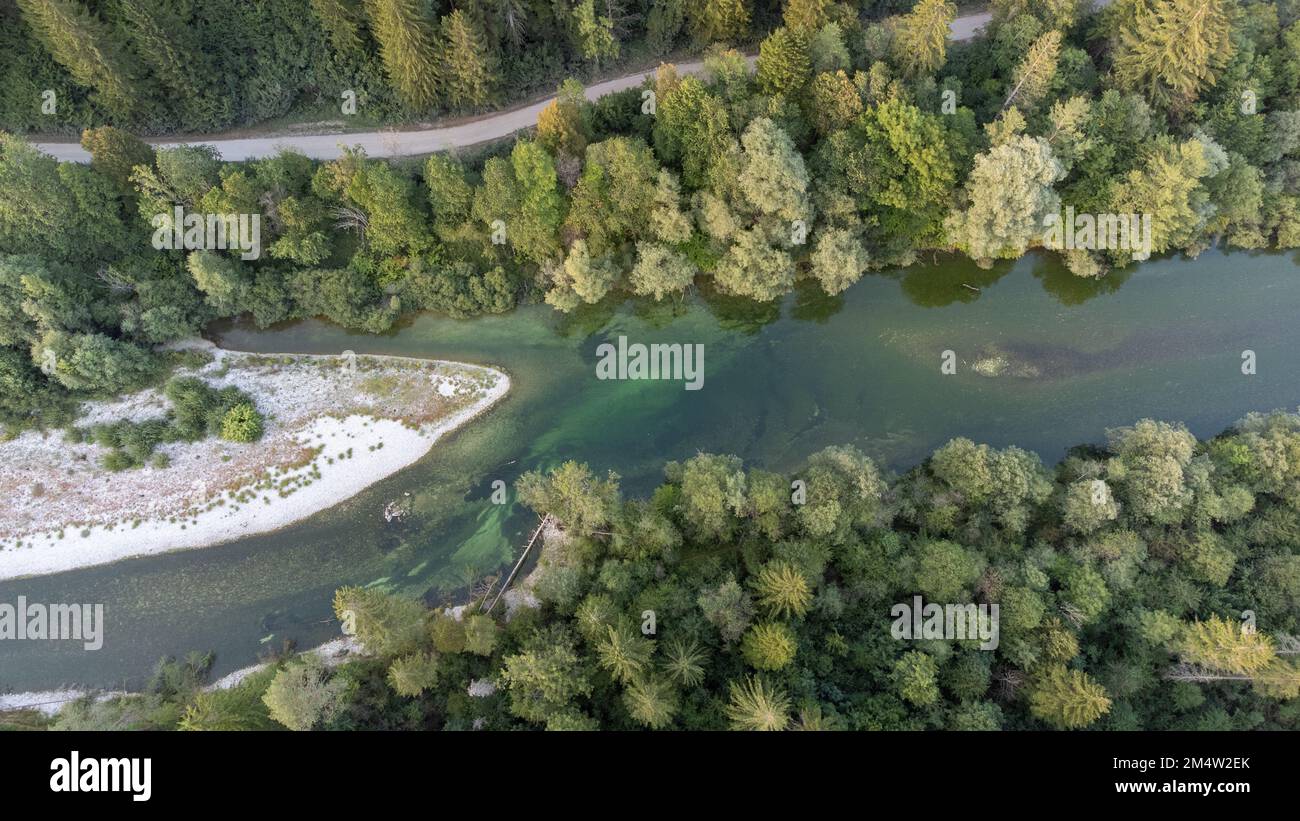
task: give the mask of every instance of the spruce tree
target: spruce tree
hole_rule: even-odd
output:
[[[117,6],[121,22],[134,49],[182,114],[184,128],[207,128],[219,126],[228,120],[230,112],[230,103],[218,99],[212,92],[213,66],[172,0],[118,0]]]
[[[72,0],[17,0],[25,20],[56,61],[65,67],[78,84],[96,90],[106,106],[121,114],[126,114],[135,108],[140,89],[136,79],[137,67],[129,55],[118,48],[107,25],[91,14],[79,3]]]
[[[453,107],[471,106],[475,107],[484,105],[490,100],[498,79],[495,72],[492,57],[486,46],[484,39],[474,22],[462,10],[456,10],[442,19],[443,46],[445,50],[444,77],[444,94],[447,101]]]
[[[690,32],[698,42],[705,44],[717,41],[735,41],[743,37],[748,29],[750,18],[750,11],[745,0],[689,0],[687,11]]]
[[[1046,33],[1035,40],[1024,58],[1018,65],[1013,75],[1013,87],[1002,105],[1005,111],[1014,101],[1019,108],[1030,111],[1047,92],[1056,71],[1061,42],[1061,32],[1053,30]]]
[[[1120,29],[1119,40],[1113,55],[1115,78],[1121,89],[1143,92],[1151,102],[1168,107],[1176,111],[1184,109],[1196,100],[1202,90],[1215,84],[1219,73],[1229,62],[1234,52],[1229,3],[1220,0],[1139,0],[1128,23]]]
[[[392,84],[407,107],[414,111],[426,111],[433,106],[438,98],[440,87],[440,62],[434,29],[420,12],[414,0],[366,0],[374,34],[380,45],[381,57]]]
[[[1040,678],[1029,694],[1030,708],[1034,716],[1056,727],[1064,729],[1074,729],[1087,726],[1110,710],[1111,701],[1103,688],[1082,671],[1068,668],[1058,664],[1050,667]]]
[[[359,51],[363,43],[360,27],[361,23],[357,8],[348,0],[311,0],[312,9],[326,31],[336,51],[346,54]]]
[[[1171,648],[1186,662],[1214,671],[1243,675],[1253,674],[1269,666],[1276,658],[1272,640],[1263,633],[1243,629],[1239,624],[1212,615],[1208,620],[1195,622],[1185,627],[1181,636],[1176,637]]]
[[[894,43],[896,60],[910,76],[931,74],[944,64],[951,22],[956,16],[956,6],[947,0],[920,0],[910,13],[899,19]]]
[[[760,53],[757,63],[757,75],[759,83],[766,92],[773,95],[787,94],[792,95],[800,92],[812,77],[807,34],[802,30],[793,30],[782,27],[775,30],[760,44]]]
[[[828,22],[828,11],[831,5],[830,0],[788,0],[783,15],[785,26],[793,30],[816,31]]]

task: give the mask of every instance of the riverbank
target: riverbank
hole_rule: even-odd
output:
[[[0,580],[42,575],[177,550],[205,547],[283,528],[339,503],[423,457],[439,438],[491,407],[510,389],[509,376],[493,368],[436,360],[378,356],[259,355],[219,349],[209,343],[194,344],[212,359],[202,367],[178,370],[177,375],[201,377],[214,388],[234,386],[251,396],[267,420],[262,440],[244,445],[217,439],[159,446],[168,464],[112,473],[98,464],[105,450],[97,445],[66,442],[56,434],[29,432],[0,445],[0,491],[8,501],[0,513]],[[78,426],[123,419],[138,421],[163,415],[168,403],[159,390],[148,390],[111,402],[87,403]],[[375,515],[402,516],[400,500]]]
[[[55,690],[0,694],[0,713],[34,710],[46,716],[55,716],[69,703],[92,694],[92,691],[73,689]],[[365,654],[364,650],[354,638],[345,636],[303,652],[301,655],[313,654],[320,658],[326,668],[331,668]],[[262,662],[234,671],[203,687],[205,691],[226,690],[236,686],[249,676],[267,668],[274,662]],[[104,691],[95,691],[97,701],[108,699],[124,694],[120,692]]]
[[[103,602],[112,648],[84,654],[52,642],[0,642],[0,689],[138,688],[159,656],[211,651],[218,655],[214,678],[256,662],[268,634],[311,648],[339,635],[330,604],[336,587],[384,579],[405,591],[455,589],[467,563],[481,575],[508,571],[536,517],[491,503],[493,480],[512,485],[524,471],[549,469],[570,459],[617,473],[627,495],[647,495],[661,480],[664,461],[688,459],[697,452],[730,453],[764,469],[793,471],[801,459],[829,445],[851,442],[884,468],[903,473],[955,435],[1001,447],[1014,444],[1055,465],[1074,444],[1104,442],[1105,429],[1147,418],[1185,421],[1196,436],[1211,438],[1252,410],[1296,407],[1300,364],[1291,353],[1300,342],[1300,278],[1291,255],[1207,252],[1195,259],[1156,259],[1141,265],[1116,290],[1065,303],[1052,282],[1074,277],[1045,256],[1003,264],[975,298],[939,302],[929,297],[977,274],[973,263],[955,257],[918,267],[905,288],[897,277],[867,276],[829,305],[805,303],[795,294],[758,318],[690,297],[671,321],[628,302],[607,318],[562,323],[548,305],[526,306],[509,315],[461,320],[430,314],[416,316],[389,335],[365,338],[317,319],[260,331],[250,323],[214,329],[217,344],[241,351],[333,353],[347,350],[490,364],[511,374],[509,399],[438,445],[432,454],[334,511],[285,530],[212,550],[185,552],[0,584],[0,601]],[[666,382],[594,379],[595,345],[619,334],[645,342],[705,343],[706,388],[692,393]],[[989,346],[1031,354],[1054,349],[1040,378],[986,377],[967,366]],[[387,525],[380,514],[387,501],[408,492],[413,508],[404,522]],[[1258,357],[1258,374],[1243,375],[1241,353],[1249,347]],[[942,351],[957,354],[957,373],[943,374]],[[1085,361],[1080,371],[1061,370],[1055,362]],[[918,291],[916,281],[937,281],[932,291]],[[468,541],[484,546],[466,559]]]

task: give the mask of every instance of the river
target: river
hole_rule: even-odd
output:
[[[225,347],[263,352],[396,354],[458,360],[500,366],[513,377],[512,393],[496,408],[438,443],[423,460],[329,511],[285,530],[216,547],[133,560],[45,577],[0,583],[0,601],[105,603],[106,631],[103,649],[87,653],[78,642],[6,641],[0,644],[0,691],[48,689],[60,685],[139,688],[160,656],[214,650],[217,675],[248,665],[288,641],[308,647],[339,635],[329,609],[333,589],[344,584],[375,584],[438,601],[507,563],[536,517],[518,504],[492,504],[492,483],[572,458],[619,474],[626,494],[645,493],[659,481],[663,462],[705,451],[734,453],[764,468],[787,469],[829,444],[853,443],[892,469],[906,469],[951,437],[962,435],[997,446],[1018,444],[1055,463],[1071,445],[1103,440],[1105,428],[1149,417],[1184,421],[1200,437],[1216,433],[1248,412],[1300,405],[1300,258],[1289,255],[1208,252],[1197,259],[1159,259],[1097,283],[1076,279],[1048,257],[1032,256],[984,272],[962,258],[941,256],[903,271],[869,276],[837,298],[806,288],[769,307],[702,293],[673,306],[635,301],[591,306],[565,317],[542,305],[465,321],[418,314],[384,336],[353,334],[319,320],[264,330],[232,322],[209,328],[209,337]],[[595,378],[596,346],[621,334],[633,341],[704,344],[704,389],[686,392],[681,381],[601,381]],[[399,523],[384,522],[385,502],[410,493],[415,513]],[[1258,373],[1242,374],[1242,351],[1255,351]],[[943,351],[956,354],[957,374],[941,373]]]

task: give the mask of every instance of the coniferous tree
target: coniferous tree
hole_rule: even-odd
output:
[[[108,126],[83,131],[80,141],[81,146],[91,154],[91,168],[117,183],[123,191],[134,193],[130,180],[134,168],[139,165],[152,166],[154,159],[154,151],[150,146],[128,132]]]
[[[428,111],[438,100],[441,84],[438,44],[433,27],[422,15],[415,0],[366,0],[374,36],[379,43],[381,56],[390,81],[407,107],[414,111]]]
[[[791,705],[785,691],[754,675],[742,683],[731,682],[729,688],[730,702],[724,710],[735,729],[754,731],[782,731],[789,725]]]
[[[372,588],[347,587],[336,590],[333,606],[335,615],[370,652],[380,656],[395,656],[407,654],[429,642],[426,628],[427,612],[419,602]]]
[[[757,602],[768,610],[769,614],[778,618],[804,615],[809,609],[812,599],[811,591],[806,578],[790,563],[782,561],[775,561],[763,566],[754,578],[754,586]]]
[[[342,679],[332,678],[316,654],[306,654],[283,667],[276,675],[263,696],[263,700],[272,718],[292,730],[305,731],[327,722],[342,708],[346,693],[346,684]]]
[[[119,0],[116,7],[136,53],[147,66],[182,114],[185,128],[211,128],[226,122],[230,115],[230,105],[213,92],[215,66],[192,32],[181,12],[186,9],[185,5],[175,5],[169,0]]]
[[[311,0],[312,9],[326,31],[335,50],[344,54],[359,52],[363,45],[361,30],[362,21],[359,8],[350,0]]]
[[[656,151],[662,161],[680,165],[682,182],[690,189],[700,188],[706,185],[717,162],[735,142],[730,132],[728,113],[721,100],[713,94],[695,77],[686,77],[668,93],[660,97],[653,134]]]
[[[1009,107],[1013,102],[1026,111],[1031,110],[1046,93],[1055,74],[1061,45],[1061,33],[1054,30],[1041,35],[1033,44],[1024,58],[1017,67],[1013,75],[1013,84],[1010,92],[1003,103],[1003,109]]]
[[[1077,729],[1088,725],[1109,711],[1111,703],[1105,689],[1094,681],[1084,672],[1058,664],[1052,666],[1042,673],[1030,693],[1029,699],[1031,712],[1038,718],[1062,729]]]
[[[646,38],[653,54],[663,55],[670,51],[681,32],[685,23],[686,9],[686,0],[653,0],[646,21]]]
[[[794,658],[796,651],[796,640],[792,630],[785,623],[775,622],[765,622],[753,626],[742,640],[741,651],[747,662],[756,669],[765,670],[776,670],[786,667]]]
[[[444,97],[452,107],[468,106],[479,107],[487,103],[493,95],[497,82],[494,62],[482,36],[473,20],[461,10],[457,9],[442,19],[442,27],[444,54]]]
[[[624,694],[624,702],[633,719],[652,730],[663,729],[670,725],[678,709],[677,693],[669,682],[654,675],[635,678],[628,686]]]
[[[804,30],[810,32],[816,31],[828,22],[828,12],[831,5],[831,0],[787,0],[783,15],[785,26],[793,30]]]
[[[898,19],[894,42],[896,60],[910,76],[932,74],[945,62],[951,21],[956,17],[956,6],[948,0],[920,0],[910,13]]]
[[[762,43],[757,64],[757,76],[760,84],[767,93],[774,95],[784,94],[793,95],[801,91],[811,78],[812,73],[808,47],[808,38],[803,30],[782,28],[775,29]]]
[[[591,61],[598,71],[601,60],[607,58],[616,59],[620,51],[619,42],[614,33],[614,20],[607,16],[597,15],[594,0],[580,0],[575,6],[572,13],[572,24],[576,37],[578,53],[585,59]]]
[[[1033,16],[1040,20],[1047,29],[1069,30],[1078,16],[1080,4],[1079,0],[993,0],[991,12],[994,26],[999,26],[1008,21],[1018,17]]]
[[[121,50],[107,26],[74,0],[17,0],[28,25],[57,61],[66,68],[78,84],[96,90],[107,107],[125,115],[135,109],[141,89],[137,78],[138,67],[128,54]]]
[[[850,125],[863,110],[862,97],[851,79],[844,70],[832,72],[826,71],[815,75],[809,88],[809,116],[816,131],[823,136]]]
[[[551,153],[563,152],[572,157],[581,157],[586,147],[588,136],[584,127],[582,111],[585,104],[584,88],[577,80],[569,79],[562,84],[556,97],[539,114],[537,126],[537,141]]]
[[[1150,240],[1153,253],[1192,246],[1203,220],[1208,197],[1201,180],[1211,174],[1205,141],[1192,139],[1180,143],[1163,136],[1146,149],[1143,166],[1129,172],[1114,183],[1112,201],[1115,213],[1150,214],[1152,223]]]
[[[678,637],[666,643],[664,667],[671,678],[684,687],[696,687],[704,680],[704,665],[707,659],[705,652],[696,640],[685,641]]]
[[[699,43],[709,43],[717,41],[735,41],[743,37],[748,29],[750,18],[750,11],[746,0],[688,0],[687,13],[690,32]]]
[[[1241,624],[1212,615],[1208,620],[1195,622],[1186,626],[1173,643],[1171,648],[1186,662],[1213,670],[1242,675],[1253,674],[1271,665],[1276,658],[1272,639],[1262,632],[1244,629]]]
[[[1143,92],[1151,102],[1180,110],[1193,103],[1204,89],[1216,83],[1219,74],[1235,53],[1231,37],[1231,4],[1223,0],[1137,0],[1130,19],[1121,28],[1113,57],[1115,77],[1121,89]]]
[[[916,650],[905,653],[895,664],[893,670],[894,685],[900,697],[906,701],[918,707],[926,707],[939,701],[938,670],[934,657],[926,653]]]
[[[535,509],[552,515],[560,521],[568,531],[585,535],[605,524],[619,498],[617,475],[611,474],[603,481],[586,466],[569,460],[548,475],[531,471],[518,478],[517,489],[521,500]]]
[[[457,231],[470,216],[474,193],[472,187],[466,179],[465,170],[458,161],[444,154],[434,154],[426,161],[423,177],[428,193],[435,231],[445,237]]]
[[[519,653],[503,658],[500,678],[510,693],[510,711],[523,719],[536,722],[547,722],[571,712],[573,699],[590,694],[592,687],[587,666],[577,652],[573,638],[566,629],[542,630],[526,643]]]
[[[395,693],[404,697],[416,697],[436,684],[438,671],[438,656],[432,652],[425,652],[401,657],[393,661],[388,670],[388,680]]]

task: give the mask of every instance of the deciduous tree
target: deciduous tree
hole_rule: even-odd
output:
[[[347,683],[340,679],[331,678],[316,654],[307,654],[287,664],[276,674],[263,697],[271,718],[292,730],[305,731],[321,726],[331,720],[341,708],[347,696]]]
[[[1058,212],[1060,200],[1052,186],[1063,177],[1064,171],[1045,140],[1021,135],[1001,144],[978,156],[966,187],[968,204],[966,208],[951,215],[945,227],[952,242],[981,264],[990,264],[993,259],[1018,257],[1044,237],[1044,217]]]

